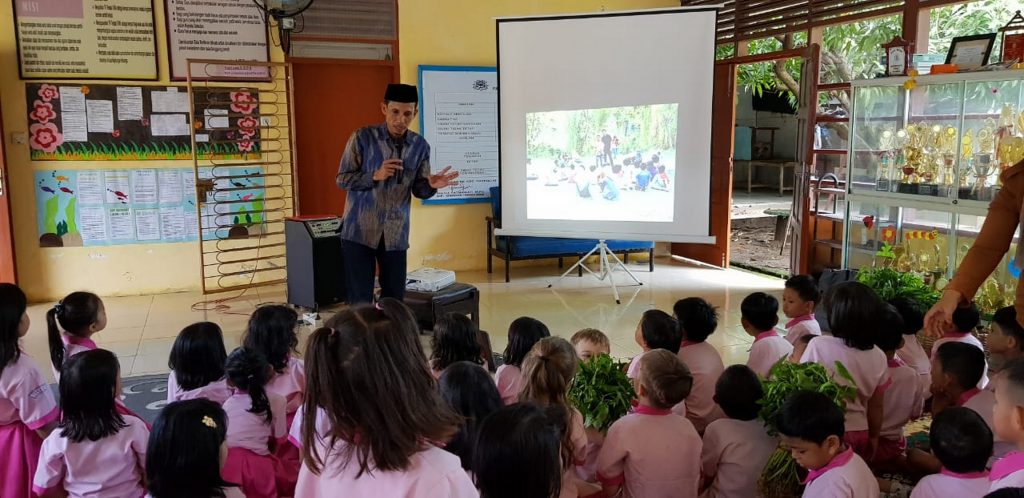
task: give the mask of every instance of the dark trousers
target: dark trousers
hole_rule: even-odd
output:
[[[349,305],[373,303],[375,269],[379,267],[379,280],[381,288],[381,297],[390,297],[400,300],[404,299],[407,271],[407,251],[386,251],[383,236],[377,248],[373,248],[347,240],[342,240],[342,252],[347,298]]]

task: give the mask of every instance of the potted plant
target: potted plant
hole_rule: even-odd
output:
[[[874,290],[880,298],[886,301],[896,297],[906,297],[914,300],[927,309],[936,303],[940,297],[940,293],[927,284],[922,277],[914,273],[906,272],[900,272],[891,268],[876,268],[864,268],[858,272],[857,280]]]
[[[600,355],[585,362],[581,362],[569,390],[568,399],[582,414],[586,428],[605,433],[612,424],[630,411],[632,401],[636,396],[632,383],[625,373],[627,363],[618,361],[607,355]]]
[[[844,412],[847,402],[856,398],[856,384],[849,372],[840,362],[836,362],[835,369],[839,376],[847,382],[843,384],[837,383],[832,376],[822,365],[814,363],[794,364],[783,358],[771,368],[768,379],[762,381],[764,396],[760,402],[761,408],[759,416],[764,422],[771,436],[778,436],[776,419],[784,403],[796,392],[807,390],[824,394],[834,401]],[[758,483],[760,492],[764,498],[787,498],[800,496],[802,485],[798,467],[790,452],[780,445],[770,457],[763,470]]]

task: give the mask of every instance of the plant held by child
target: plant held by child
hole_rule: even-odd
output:
[[[569,402],[580,411],[584,418],[584,426],[604,432],[617,420],[626,414],[631,407],[631,402],[636,396],[632,383],[625,373],[626,363],[618,361],[607,355],[600,355],[585,362],[581,362],[568,393]]]
[[[776,420],[783,405],[794,393],[806,390],[824,394],[845,411],[846,403],[855,399],[857,392],[856,384],[848,370],[840,362],[836,362],[835,369],[839,376],[845,381],[845,385],[837,382],[822,365],[814,363],[794,364],[783,358],[773,366],[767,380],[762,381],[764,396],[760,402],[761,406],[759,417],[763,420],[771,435],[777,435]],[[759,488],[764,498],[777,498],[799,496],[801,487],[797,464],[787,449],[779,447],[772,455],[766,464],[759,481]]]
[[[922,305],[925,309],[929,308],[939,300],[940,293],[926,283],[923,278],[913,273],[901,272],[891,268],[872,268],[859,271],[856,280],[873,289],[884,302],[897,297],[904,297],[912,299]]]

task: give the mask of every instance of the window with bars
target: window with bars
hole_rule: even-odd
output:
[[[298,24],[299,31],[295,34],[314,36],[363,39],[397,40],[397,6],[395,0],[316,0],[312,6],[302,14]]]
[[[727,0],[723,2],[719,0],[682,0],[682,6],[703,6],[720,4],[724,6],[719,12],[717,36],[720,43],[743,41],[769,37],[780,34],[806,30],[814,27],[828,25],[901,11],[905,0]]]

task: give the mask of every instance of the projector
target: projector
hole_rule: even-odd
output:
[[[408,290],[419,292],[436,292],[455,283],[456,279],[454,271],[426,267],[418,269],[408,274],[406,286]]]

